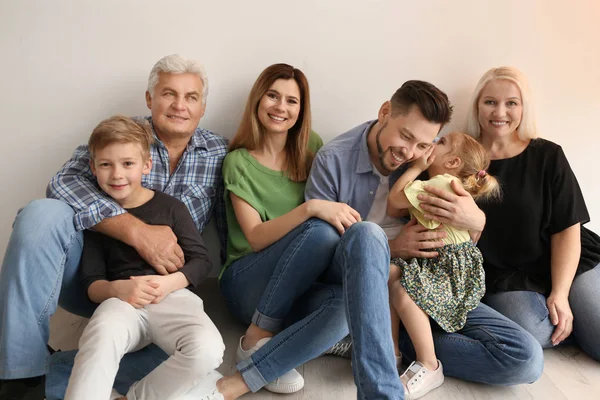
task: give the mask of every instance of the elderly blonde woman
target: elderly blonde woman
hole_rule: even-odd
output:
[[[484,258],[487,293],[483,301],[522,326],[534,336],[544,349],[565,342],[575,342],[594,359],[600,360],[600,267],[600,237],[583,227],[590,219],[579,185],[560,145],[538,137],[530,93],[525,76],[514,67],[501,67],[488,70],[480,80],[473,95],[468,120],[468,132],[480,141],[492,159],[488,172],[498,178],[503,188],[503,200],[479,205],[487,217],[486,227],[478,243]],[[444,209],[437,209],[438,218],[443,219]]]

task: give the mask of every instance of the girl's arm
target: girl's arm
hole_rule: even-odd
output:
[[[562,231],[551,236],[551,273],[552,289],[547,301],[551,321],[556,327],[551,339],[554,345],[558,344],[569,336],[572,331],[573,316],[569,303],[568,298],[573,280],[578,266],[581,252],[581,235],[580,224],[578,223]]]
[[[389,216],[398,217],[406,215],[404,211],[412,206],[404,191],[404,189],[408,183],[416,179],[420,175],[422,171],[420,167],[411,166],[406,170],[396,182],[390,191],[387,202],[387,211]]]
[[[237,220],[253,251],[258,252],[279,240],[288,233],[311,217],[317,217],[333,225],[341,234],[354,223],[361,221],[360,214],[355,210],[346,204],[342,203],[323,200],[309,200],[283,215],[272,220],[263,222],[258,212],[248,203],[231,192],[229,193]]]
[[[406,215],[406,211],[411,205],[404,192],[404,189],[408,183],[414,180],[433,163],[435,159],[435,155],[431,155],[436,145],[431,145],[423,154],[421,157],[413,161],[410,166],[401,176],[396,182],[390,191],[387,203],[387,211],[389,216],[396,217],[401,217]]]

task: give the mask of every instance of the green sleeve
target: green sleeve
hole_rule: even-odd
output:
[[[319,149],[323,146],[323,141],[321,137],[314,131],[311,131],[309,139],[308,148],[314,153],[312,154],[316,154]]]
[[[224,182],[224,191],[225,201],[228,202],[229,193],[233,193],[237,196],[245,201],[249,204],[262,216],[264,212],[260,203],[255,197],[251,179],[246,178],[250,164],[245,158],[242,153],[242,148],[229,153],[224,160],[222,170]]]

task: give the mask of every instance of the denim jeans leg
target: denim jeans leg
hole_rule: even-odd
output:
[[[555,328],[550,320],[549,311],[546,304],[546,297],[540,293],[529,291],[511,291],[486,294],[482,302],[494,309],[518,324],[531,334],[539,343],[544,348],[550,348],[554,346],[550,340]]]
[[[316,283],[304,294],[300,297],[286,320],[295,321],[276,335],[248,359],[241,361],[237,366],[246,383],[253,392],[257,391],[269,382],[273,381],[284,373],[317,357],[348,334],[343,297],[343,291],[341,286]]]
[[[572,285],[569,300],[574,317],[573,324],[573,335],[576,341],[583,350],[595,360],[600,361],[600,266],[596,266],[595,268],[582,274],[575,279]]]
[[[56,309],[62,287],[70,286],[75,278],[81,254],[83,239],[82,233],[76,231],[73,221],[74,211],[66,204],[58,200],[45,199],[33,201],[20,211],[15,221],[0,273],[0,379],[16,379],[43,375],[46,371],[47,351],[50,318]],[[79,309],[91,315],[94,307],[88,299],[79,297],[78,301]]]
[[[339,236],[332,226],[325,222],[317,219],[311,219],[290,232],[278,241],[259,252],[248,254],[231,264],[223,274],[220,281],[221,290],[232,314],[246,324],[258,321],[260,326],[267,330],[276,331],[281,328],[284,320],[296,299],[306,291],[329,266],[339,240]]]
[[[514,385],[534,382],[540,377],[543,370],[543,355],[542,348],[534,337],[517,324],[485,304],[480,303],[478,307],[467,315],[467,322],[461,330],[455,333],[445,333],[438,327],[434,332],[434,340],[436,353],[444,366],[445,375],[465,380],[498,385]],[[401,331],[400,346],[404,356],[409,360],[415,358],[414,350],[406,331]]]
[[[277,242],[257,253],[248,254],[228,267],[221,279],[221,289],[231,313],[245,323],[255,322],[260,327],[279,333],[248,360],[237,365],[251,390],[256,390],[295,367],[320,354],[342,337],[347,330],[341,300],[341,289],[327,286],[313,292],[315,283],[332,262],[333,255],[340,240],[339,235],[331,225],[318,219],[311,219],[290,232]],[[309,293],[313,293],[310,298],[311,313],[284,329],[286,321],[293,319],[291,314],[298,302],[307,301],[305,297]],[[322,343],[316,343],[325,328],[330,336]]]
[[[333,267],[328,276],[328,281],[334,280],[335,271],[342,274],[349,330],[353,341],[353,350],[352,355],[353,371],[359,399],[404,399],[404,394],[396,367],[391,331],[387,282],[389,273],[390,252],[386,235],[378,225],[368,222],[362,222],[352,225],[343,235],[340,247],[336,253]]]

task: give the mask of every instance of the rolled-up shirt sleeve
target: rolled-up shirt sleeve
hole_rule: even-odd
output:
[[[75,212],[74,223],[77,230],[82,230],[91,228],[106,218],[117,216],[126,212],[118,203],[103,192],[98,186],[90,167],[90,154],[86,145],[82,145],[75,150],[71,159],[70,158],[50,181],[46,190],[46,197],[63,201],[72,207]]]

